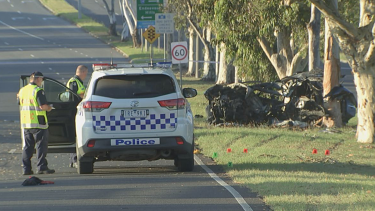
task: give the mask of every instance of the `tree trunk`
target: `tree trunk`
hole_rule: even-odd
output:
[[[189,37],[189,63],[188,70],[186,74],[186,76],[194,76],[195,74],[195,65],[193,61],[195,57],[195,35],[196,37],[194,29],[192,27],[188,27]]]
[[[363,49],[366,51],[362,54],[362,58],[358,58],[353,61],[351,66],[354,76],[354,80],[356,87],[358,101],[357,116],[358,116],[357,131],[356,135],[357,137],[357,142],[364,143],[373,143],[375,136],[375,124],[374,120],[375,106],[375,94],[374,79],[375,75],[374,52],[374,44],[375,40],[373,30],[374,32],[374,24],[372,19],[374,14],[374,7],[373,2],[362,0],[360,2],[360,20],[359,27],[364,27],[372,22],[372,37],[370,38],[368,46],[361,45],[360,47],[368,47]]]
[[[300,49],[295,55],[292,51],[290,37],[290,31],[287,29],[277,31],[275,34],[277,41],[277,52],[274,52],[269,43],[264,37],[259,38],[258,41],[266,55],[275,69],[280,79],[293,74],[298,70],[302,70],[306,67],[307,63],[307,56],[304,58],[302,58],[301,53],[304,49]]]
[[[167,61],[171,61],[172,59],[171,50],[172,52],[171,45],[171,44],[173,40],[173,34],[167,34],[167,38],[166,49],[166,53]]]
[[[309,57],[308,70],[311,71],[311,70],[319,68],[320,64],[320,25],[321,13],[312,3],[311,8],[311,18],[309,23],[307,27],[308,31],[309,39],[309,51],[308,55]]]
[[[133,11],[137,11],[136,10],[135,4],[130,4],[129,1],[125,0],[122,0],[118,3],[120,3],[120,7],[123,15],[127,23],[128,28],[129,26],[129,31],[132,37],[133,45],[134,48],[137,48],[141,46],[141,40],[138,34],[138,31],[136,25],[136,21],[137,23],[136,17]]]
[[[367,69],[360,69],[354,73],[354,78],[356,86],[357,93],[358,99],[358,110],[357,117],[358,115],[357,132],[356,134],[357,138],[357,142],[364,143],[373,143],[374,137],[374,110],[375,94],[374,85],[375,69],[373,65],[372,67]]]
[[[220,62],[221,60],[219,67],[219,75],[218,73],[216,84],[228,84],[228,74],[229,76],[228,69],[228,64],[226,58],[226,48],[225,43],[221,43],[220,46]]]
[[[203,73],[202,80],[205,80],[214,81],[216,76],[215,77],[215,73],[214,64],[211,62],[215,61],[214,52],[214,50],[210,42],[211,42],[211,31],[210,27],[206,27],[206,31],[205,29],[206,35],[206,40],[202,40],[205,49],[204,54],[204,68]]]
[[[357,142],[364,143],[373,143],[375,136],[375,124],[374,120],[375,106],[374,104],[375,100],[374,80],[375,74],[375,66],[374,62],[375,58],[375,47],[374,26],[373,17],[375,14],[374,5],[373,1],[360,0],[360,22],[359,29],[341,18],[334,10],[334,8],[323,1],[319,0],[308,0],[317,6],[325,16],[329,18],[328,21],[330,28],[339,42],[341,50],[344,52],[348,59],[348,63],[351,67],[354,75],[354,82],[356,86],[358,101],[357,114],[358,118],[357,129]]]
[[[141,45],[141,39],[138,33],[138,32],[137,28],[134,28],[134,30],[131,34],[133,42],[133,47],[135,48],[139,48]]]
[[[205,48],[204,55],[204,62],[205,60],[204,66],[204,70],[202,78],[202,80],[207,80],[211,81],[215,80],[215,71],[213,63],[210,62],[213,61],[214,61],[214,57],[213,53],[214,53],[211,45],[207,42],[205,43],[204,44],[204,50]]]
[[[114,11],[114,0],[111,0],[111,8],[109,8],[107,3],[106,0],[103,0],[103,4],[104,3],[107,10],[107,12],[109,19],[110,24],[109,27],[109,34],[112,36],[119,36],[117,35],[116,24],[116,15]]]
[[[219,47],[217,44],[215,47],[215,84],[218,80],[219,72],[220,58],[220,54]]]
[[[117,22],[116,24],[116,20],[114,21],[113,22],[113,18],[112,21],[109,26],[109,34],[112,36],[118,36],[116,26]],[[114,17],[115,19],[115,15],[114,13],[112,14]]]
[[[234,66],[232,65],[232,61],[228,63],[226,52],[226,47],[225,43],[221,43],[220,46],[220,61],[221,61],[219,65],[219,73],[218,78],[216,84],[229,84],[234,82]]]
[[[323,90],[323,96],[327,95],[331,91],[334,86],[339,86],[340,70],[339,48],[338,44],[334,38],[326,20],[325,27],[325,42],[324,55],[325,53],[324,62],[324,67]],[[342,117],[340,103],[338,100],[333,100],[328,97],[323,106],[328,110],[329,116],[323,118],[323,124],[329,127],[342,127]],[[338,13],[338,9],[337,0],[332,1]]]

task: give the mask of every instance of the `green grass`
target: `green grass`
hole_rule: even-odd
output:
[[[201,153],[215,160],[217,164],[222,166],[235,182],[247,187],[263,196],[263,200],[274,210],[325,210],[329,211],[336,210],[375,210],[375,144],[361,144],[356,142],[355,134],[357,121],[356,117],[351,119],[346,127],[337,129],[338,133],[325,133],[322,128],[305,129],[291,128],[274,128],[266,126],[255,127],[217,127],[208,125],[205,121],[206,116],[205,109],[207,102],[203,95],[204,91],[213,84],[190,78],[186,78],[183,82],[186,86],[198,88],[198,96],[189,100],[192,106],[193,112],[204,116],[204,118],[195,118],[195,130],[196,144]],[[318,154],[311,154],[314,148],[318,150]],[[232,152],[227,154],[227,148],[231,148]],[[326,150],[330,151],[330,155],[325,155]],[[232,163],[231,168],[228,163]],[[244,153],[245,148],[248,152]]]
[[[352,118],[346,127],[337,129],[338,133],[326,133],[320,128],[309,129],[305,130],[289,128],[274,128],[265,126],[257,127],[218,127],[207,125],[205,109],[208,103],[203,94],[206,89],[214,85],[212,82],[201,81],[197,79],[183,77],[183,87],[192,87],[198,89],[198,96],[189,100],[195,115],[202,115],[204,118],[195,118],[195,139],[196,146],[205,156],[212,157],[214,153],[218,156],[213,158],[217,164],[222,166],[235,182],[247,187],[262,196],[266,204],[276,211],[281,210],[289,211],[296,210],[300,211],[305,210],[340,211],[344,210],[357,211],[375,210],[375,144],[361,144],[356,142],[355,134],[357,118]],[[133,59],[137,60],[149,58],[149,53],[144,53],[139,49],[133,48],[131,42],[120,42],[118,37],[111,37],[107,35],[107,29],[102,25],[94,22],[84,15],[79,20],[77,11],[63,0],[39,0],[49,7],[54,13],[67,19],[114,46],[119,48]],[[318,154],[311,154],[314,148],[318,150]],[[326,150],[330,151],[330,155],[324,155]],[[232,149],[232,153],[227,153],[228,148]],[[244,148],[248,149],[247,153],[242,152]],[[232,166],[227,166],[230,161]]]

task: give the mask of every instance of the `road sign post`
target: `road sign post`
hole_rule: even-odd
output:
[[[187,42],[185,41],[181,42],[172,42],[171,45],[172,53],[171,51],[172,57],[172,64],[179,64],[180,78],[180,87],[182,90],[182,76],[181,63],[188,63],[188,55]]]
[[[152,66],[153,60],[152,62],[153,58],[153,45],[152,45],[155,40],[159,37],[160,37],[160,34],[155,33],[155,27],[151,26],[149,26],[147,30],[143,33],[142,34],[143,37],[148,41],[149,41],[151,49],[150,52],[150,56],[151,64]]]

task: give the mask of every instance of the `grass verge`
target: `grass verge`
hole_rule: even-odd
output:
[[[189,100],[194,114],[204,116],[195,120],[195,141],[200,152],[213,159],[227,171],[234,181],[247,187],[263,196],[264,201],[274,210],[283,210],[287,211],[298,210],[319,210],[330,211],[337,210],[366,211],[374,210],[375,206],[375,144],[358,144],[355,138],[356,118],[352,119],[346,127],[338,129],[334,133],[329,133],[318,128],[304,130],[300,129],[260,127],[255,128],[247,127],[229,127],[221,128],[208,125],[205,121],[207,101],[203,94],[206,89],[215,84],[208,82],[204,82],[194,78],[183,78],[183,85],[198,89],[198,96]],[[120,42],[118,37],[108,37],[106,27],[93,21],[84,15],[78,20],[78,12],[63,0],[40,0],[43,4],[56,14],[70,21],[108,43],[120,49],[132,58],[143,59],[149,58],[149,54],[143,52],[139,49],[134,49],[131,42]],[[317,154],[312,154],[313,149],[317,149]],[[325,155],[326,150],[330,151],[329,155]],[[227,153],[229,147],[233,152]],[[247,148],[247,154],[243,150]]]

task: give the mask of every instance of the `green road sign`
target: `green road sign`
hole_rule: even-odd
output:
[[[155,25],[155,14],[158,13],[162,13],[161,8],[163,5],[163,0],[137,0],[137,22],[138,28],[148,28],[149,25]]]

